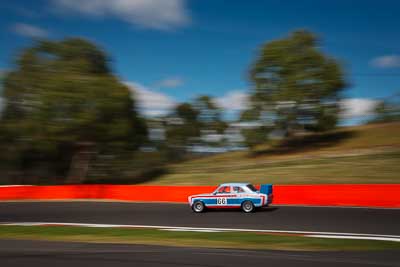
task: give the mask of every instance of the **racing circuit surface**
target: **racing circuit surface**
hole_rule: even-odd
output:
[[[73,223],[118,224],[232,228],[303,231],[319,231],[353,233],[395,235],[400,235],[400,209],[389,209],[310,207],[292,207],[284,206],[264,208],[255,213],[249,214],[233,210],[210,211],[202,214],[193,213],[187,204],[96,202],[2,202],[0,206],[0,223],[11,222],[48,222]],[[1,266],[91,266],[176,266],[257,266],[353,266],[399,266],[400,258],[398,251],[337,252],[269,251],[193,248],[150,246],[142,245],[101,244],[59,242],[16,240],[0,240],[0,258]]]
[[[398,266],[400,258],[394,251],[361,252],[301,252],[267,251],[235,250],[199,248],[166,247],[113,244],[94,244],[40,241],[8,240],[0,240],[0,262],[3,267],[19,266],[64,267],[74,266],[78,267],[83,266],[130,266],[151,267],[172,266],[218,267],[227,266],[233,267],[248,266],[280,266],[285,267],[296,266],[300,267],[319,266],[329,267],[344,266],[358,267],[365,266]]]
[[[311,231],[371,234],[394,235],[400,235],[400,209],[339,208],[329,207],[294,207],[284,206],[264,208],[254,213],[246,214],[237,210],[228,210],[210,211],[199,214],[193,213],[188,205],[180,204],[154,203],[129,203],[107,202],[2,202],[0,206],[0,222],[46,222],[79,223],[117,224],[197,227],[236,228],[270,230]]]

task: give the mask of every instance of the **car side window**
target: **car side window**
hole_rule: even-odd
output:
[[[234,186],[233,188],[233,192],[238,193],[244,193],[245,192],[242,188],[238,186]]]
[[[222,186],[218,189],[217,193],[220,194],[226,193],[230,193],[230,186]]]

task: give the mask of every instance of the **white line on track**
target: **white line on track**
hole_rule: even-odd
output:
[[[290,234],[311,237],[325,238],[348,239],[376,240],[400,242],[400,235],[387,235],[371,234],[351,233],[329,232],[298,231],[278,230],[254,229],[226,228],[215,228],[193,227],[164,226],[152,225],[131,225],[109,224],[72,223],[48,222],[6,222],[4,223],[0,223],[0,225],[13,226],[79,226],[84,227],[107,228],[126,228],[149,229],[155,229],[167,231],[177,231],[200,232],[251,232],[277,234]]]

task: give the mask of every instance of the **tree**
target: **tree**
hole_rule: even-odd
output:
[[[170,148],[174,154],[172,156],[178,157],[186,152],[189,146],[195,142],[200,136],[200,124],[198,118],[199,114],[197,110],[189,103],[181,103],[175,107],[173,112],[167,119],[166,131],[166,135],[167,143]]]
[[[211,97],[205,95],[197,97],[194,101],[193,106],[198,112],[199,116],[198,116],[201,126],[202,130],[213,131],[219,134],[223,134],[223,133],[227,127],[227,123],[222,120],[222,110],[215,103]]]
[[[342,69],[336,60],[326,55],[317,49],[317,39],[312,33],[305,31],[296,31],[286,38],[273,41],[264,45],[257,59],[251,67],[250,74],[250,79],[253,84],[251,99],[252,107],[255,111],[252,113],[262,116],[266,114],[273,118],[276,127],[284,130],[289,136],[300,130],[324,131],[331,129],[337,124],[338,102],[341,92],[345,86]]]
[[[269,120],[269,118],[262,116],[259,109],[255,108],[251,108],[243,111],[240,115],[239,122],[243,123],[242,124],[241,128],[241,133],[244,139],[244,142],[248,148],[253,149],[257,145],[268,141],[268,136],[273,129]]]
[[[17,168],[24,170],[43,165],[52,172],[68,177],[68,183],[78,183],[84,180],[90,166],[90,161],[93,156],[100,153],[117,154],[126,149],[135,150],[143,143],[147,134],[146,126],[135,108],[135,103],[130,94],[129,89],[112,74],[105,53],[91,43],[82,39],[68,39],[58,42],[42,41],[23,51],[16,63],[15,69],[7,73],[4,82],[4,91],[5,107],[1,123],[3,140],[8,143],[17,163]]]
[[[258,127],[246,128],[242,129],[241,131],[242,137],[243,135],[245,145],[249,148],[252,149],[257,145],[258,145],[267,141],[268,139],[268,135],[271,129],[265,126],[256,126]]]
[[[400,119],[400,94],[398,94],[393,96],[388,99],[380,101],[376,106],[375,111],[375,118],[371,121],[374,122],[380,123],[383,122],[388,122],[399,121]]]

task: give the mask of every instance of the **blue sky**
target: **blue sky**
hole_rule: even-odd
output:
[[[107,51],[111,58],[114,71],[128,84],[134,87],[141,101],[143,109],[149,114],[158,114],[166,111],[176,102],[189,100],[200,94],[208,94],[216,97],[221,106],[234,113],[245,107],[245,100],[250,86],[246,77],[249,66],[257,54],[257,49],[264,43],[274,39],[284,37],[290,32],[297,29],[309,29],[321,37],[321,49],[342,62],[350,85],[344,94],[348,100],[343,105],[350,110],[343,115],[349,122],[361,115],[368,115],[377,98],[389,97],[400,91],[400,19],[398,15],[400,8],[400,1],[347,1],[337,0],[333,1],[315,0],[290,1],[188,0],[85,0],[15,0],[0,2],[1,15],[0,20],[0,69],[5,70],[12,68],[13,61],[20,50],[31,44],[33,38],[45,38],[58,39],[74,36],[84,37],[95,42]]]

